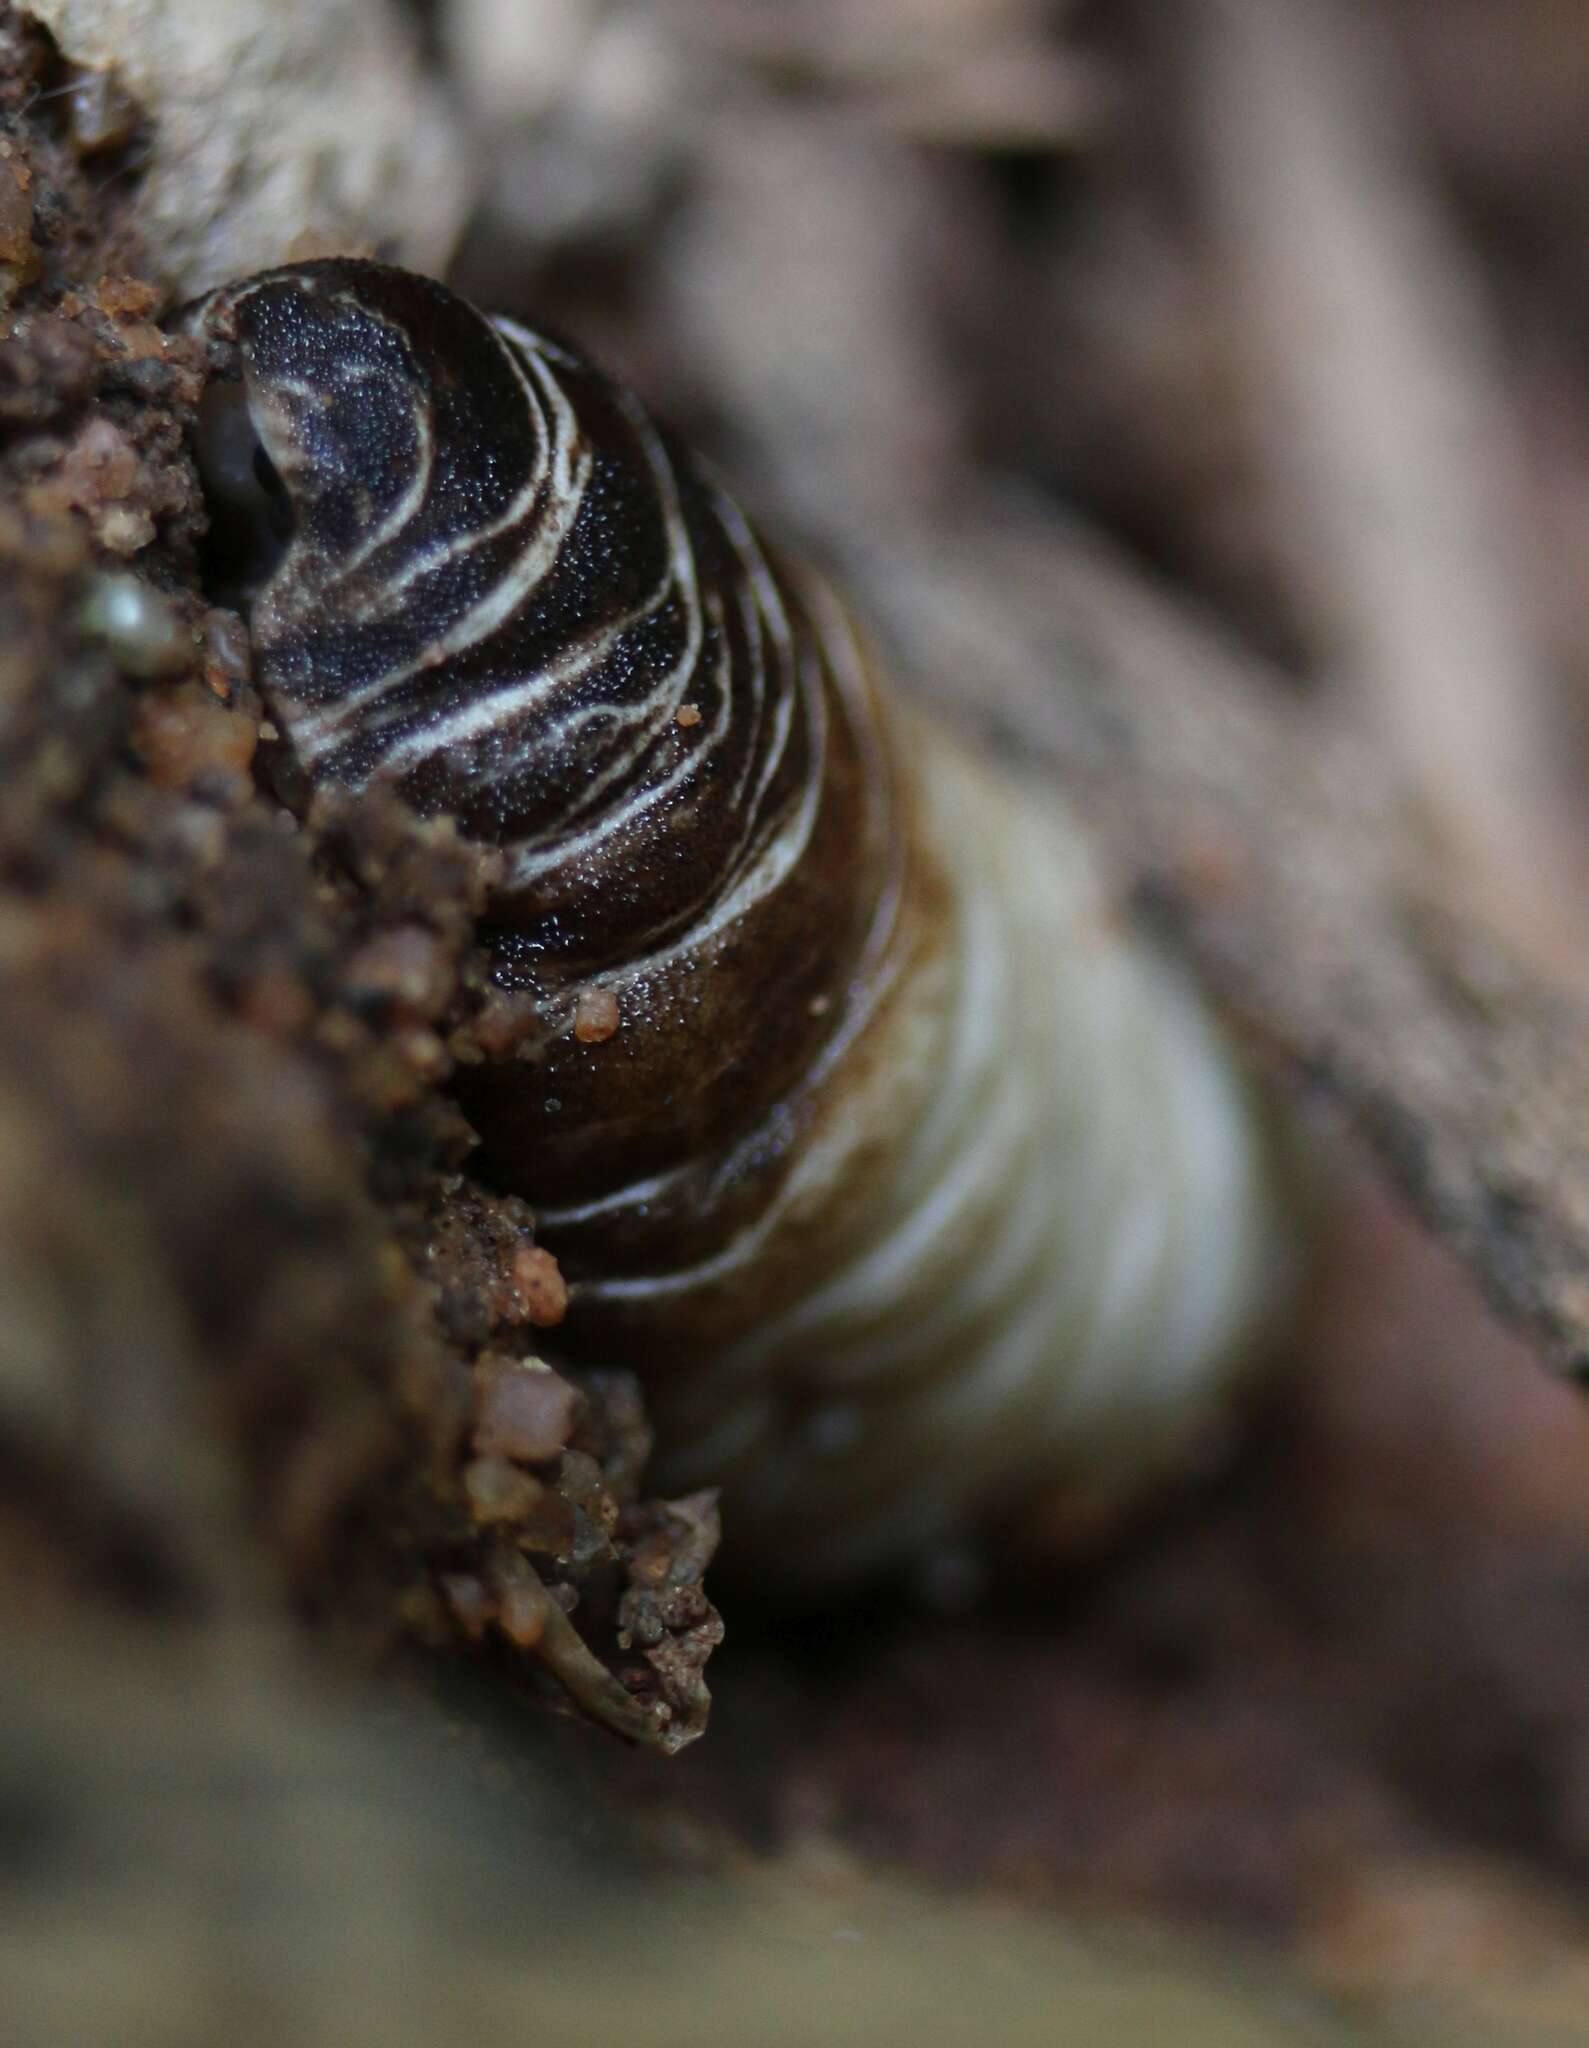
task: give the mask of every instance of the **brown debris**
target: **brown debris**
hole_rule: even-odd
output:
[[[379,1001],[418,1017],[433,1020],[442,1015],[455,992],[455,970],[440,940],[419,925],[403,925],[376,935],[347,962],[343,987],[359,1001]]]
[[[479,1524],[524,1522],[531,1517],[544,1492],[542,1482],[524,1473],[502,1458],[480,1457],[464,1468],[463,1481],[474,1520]]]
[[[533,1308],[549,1312],[566,1303],[566,1291],[554,1259],[533,1244],[533,1215],[518,1197],[495,1195],[464,1182],[444,1211],[434,1219],[428,1256],[438,1272],[448,1275],[442,1313],[458,1331],[483,1345],[497,1324],[513,1329],[534,1321]]]
[[[90,417],[69,444],[51,484],[38,486],[29,507],[43,517],[55,511],[69,509],[94,514],[109,503],[129,497],[139,474],[138,456],[123,432],[105,417]]]
[[[435,1648],[514,1644],[630,1738],[673,1750],[705,1726],[700,1612],[686,1602],[627,1684],[614,1673],[616,1616],[633,1560],[622,1516],[640,1504],[647,1435],[635,1397],[614,1377],[585,1389],[519,1357],[525,1331],[560,1321],[568,1291],[521,1203],[474,1189],[461,1175],[473,1135],[438,1089],[452,1069],[446,1041],[478,1002],[477,920],[494,862],[396,805],[322,803],[306,824],[254,779],[256,750],[273,747],[237,618],[202,603],[193,575],[202,511],[185,444],[198,358],[149,324],[158,292],[120,266],[45,308],[20,302],[0,345],[0,948],[9,1032],[0,1054],[0,1114],[18,1089],[26,1111],[8,1149],[19,1166],[41,1154],[65,1203],[126,1203],[160,1246],[152,1277],[193,1320],[194,1349],[170,1360],[194,1402],[209,1402],[243,1481],[241,1513],[297,1603],[372,1649],[411,1634]],[[101,1477],[115,1525],[165,1516],[165,1484],[152,1469],[135,1490]],[[96,1381],[144,1353],[130,1328],[82,1357],[83,1399],[116,1412]],[[33,1231],[69,1233],[73,1215],[42,1197]],[[125,1232],[109,1224],[93,1239],[92,1266],[110,1263]],[[695,1575],[699,1538],[681,1525],[679,1543]],[[107,1539],[60,1530],[97,1557]],[[71,1467],[67,1441],[36,1452]],[[0,1462],[9,1417],[0,1380]]]
[[[203,782],[235,792],[239,799],[246,793],[246,780],[258,741],[258,725],[222,706],[202,684],[187,681],[173,690],[147,696],[140,705],[134,724],[133,741],[155,785],[183,791]]]
[[[98,69],[70,66],[64,91],[65,109],[71,144],[80,156],[89,157],[120,148],[132,140],[142,119],[142,110],[113,67]]]
[[[554,1257],[542,1247],[521,1247],[513,1256],[510,1269],[510,1283],[524,1320],[538,1328],[552,1328],[561,1323],[567,1312],[569,1291]]]
[[[539,1025],[541,1012],[539,999],[529,991],[504,990],[493,987],[486,991],[478,1013],[452,1038],[453,1049],[460,1061],[502,1058],[513,1052]]]
[[[163,297],[161,290],[144,279],[128,275],[106,275],[97,285],[94,296],[99,307],[112,321],[118,323],[144,323],[158,313]]]
[[[582,1402],[578,1390],[539,1359],[483,1355],[475,1367],[477,1399],[473,1444],[481,1455],[507,1457],[531,1464],[557,1457],[569,1444]]]
[[[620,1010],[616,996],[610,989],[591,987],[581,991],[575,1002],[573,1029],[575,1038],[585,1044],[602,1044],[615,1037],[620,1025]]]
[[[33,281],[40,272],[40,258],[33,239],[34,210],[28,188],[31,181],[25,167],[8,160],[0,160],[0,263],[5,273],[7,294]]]

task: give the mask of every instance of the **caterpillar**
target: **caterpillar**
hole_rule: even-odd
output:
[[[511,1055],[456,1073],[485,1174],[526,1198],[570,1285],[569,1348],[642,1370],[667,1486],[722,1485],[729,1555],[782,1583],[820,1588],[953,1542],[1047,1487],[1085,1509],[1131,1497],[1225,1404],[1284,1283],[1288,1205],[1250,1088],[1188,979],[1125,926],[1081,831],[1051,790],[989,761],[895,692],[830,584],[764,540],[731,495],[620,386],[568,348],[397,268],[338,258],[269,271],[211,292],[181,316],[210,349],[196,445],[219,556],[248,616],[259,684],[309,784],[395,792],[501,856],[482,940],[526,1021]]]

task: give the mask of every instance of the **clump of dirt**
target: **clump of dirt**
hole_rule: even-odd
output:
[[[279,743],[252,681],[242,621],[203,596],[197,564],[205,517],[187,445],[205,368],[202,347],[161,331],[159,298],[122,242],[112,270],[93,178],[49,97],[60,59],[9,15],[0,21],[0,960],[7,1028],[0,1052],[0,1115],[13,1135],[4,1217],[36,1251],[35,1322],[13,1324],[0,1377],[1,1556],[91,1597],[157,1583],[171,1597],[202,1597],[207,1575],[192,1538],[216,1510],[209,1453],[121,1470],[132,1414],[162,1375],[184,1384],[245,1476],[238,1503],[300,1604],[368,1647],[413,1638],[444,1651],[489,1654],[560,1703],[570,1697],[635,1740],[674,1750],[705,1726],[704,1663],[722,1631],[701,1584],[717,1530],[710,1497],[669,1504],[642,1495],[649,1436],[637,1387],[625,1374],[568,1375],[536,1355],[567,1294],[523,1204],[473,1186],[466,1172],[475,1137],[443,1089],[485,981],[473,937],[490,859],[391,802],[289,809]],[[97,1296],[137,1295],[132,1327],[62,1326],[51,1288],[69,1266]],[[64,1382],[73,1392],[57,1413],[38,1390]]]

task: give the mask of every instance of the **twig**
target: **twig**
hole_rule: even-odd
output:
[[[1255,430],[1276,535],[1313,623],[1322,667],[1355,686],[1363,715],[1384,737],[1441,836],[1527,936],[1582,944],[1582,836],[1560,764],[1563,715],[1527,613],[1519,450],[1479,284],[1421,162],[1390,39],[1368,11],[1307,0],[1201,0],[1188,75],[1193,146],[1250,371]]]

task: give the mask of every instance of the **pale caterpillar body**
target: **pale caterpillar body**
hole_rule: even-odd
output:
[[[527,1198],[572,1287],[568,1343],[642,1372],[666,1485],[722,1484],[728,1554],[784,1581],[817,1585],[896,1563],[1055,1486],[1081,1503],[1129,1497],[1223,1406],[1287,1270],[1285,1201],[1246,1082],[1187,978],[1124,927],[1083,835],[1049,789],[1025,783],[882,690],[845,608],[821,580],[769,551],[736,504],[620,389],[567,349],[390,267],[333,259],[267,273],[214,292],[184,315],[217,363],[200,424],[200,465],[250,620],[258,680],[306,777],[356,791],[386,785],[501,852],[503,879],[487,919],[497,981],[523,995],[527,1026],[514,1056],[457,1075],[487,1173]]]

